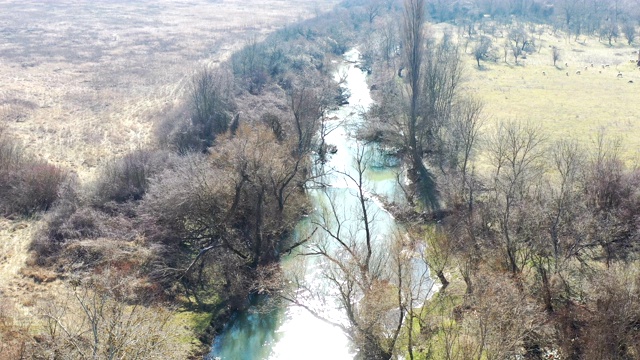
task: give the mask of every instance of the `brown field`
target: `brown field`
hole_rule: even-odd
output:
[[[6,128],[10,135],[22,140],[30,153],[76,172],[83,181],[90,180],[100,164],[109,159],[150,143],[154,121],[179,103],[186,84],[194,70],[204,65],[222,61],[251,38],[260,38],[284,25],[314,16],[336,4],[337,0],[222,0],[218,1],[198,0],[113,0],[103,1],[67,0],[46,1],[0,0],[0,125]],[[32,311],[31,306],[61,282],[41,286],[27,277],[34,275],[21,272],[26,260],[29,241],[40,221],[0,219],[0,301],[5,297],[15,299],[21,312],[26,315]]]
[[[149,143],[153,119],[169,109],[181,96],[185,82],[193,71],[205,63],[219,62],[245,43],[249,37],[259,37],[284,25],[313,15],[332,6],[336,1],[233,0],[143,1],[114,0],[97,2],[76,0],[58,1],[6,1],[0,1],[0,84],[0,114],[10,132],[21,138],[33,153],[54,163],[71,168],[83,178],[90,177],[96,167],[106,159]]]

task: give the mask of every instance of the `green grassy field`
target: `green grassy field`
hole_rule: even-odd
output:
[[[635,63],[638,58],[637,47],[627,45],[626,40],[622,39],[610,46],[605,42],[599,42],[597,37],[581,37],[577,42],[559,33],[555,36],[547,28],[535,35],[537,52],[529,54],[516,65],[510,51],[505,64],[502,45],[506,39],[497,37],[492,38],[498,58],[496,62],[482,61],[480,70],[471,54],[473,43],[468,47],[464,58],[468,80],[465,84],[471,94],[484,100],[488,126],[506,120],[524,121],[540,126],[550,141],[566,138],[574,138],[586,146],[591,146],[598,132],[603,130],[608,140],[619,139],[621,146],[621,154],[628,163],[635,163],[640,156],[640,104],[637,99],[640,94],[640,72]],[[551,55],[553,45],[561,49],[561,58],[554,67]]]

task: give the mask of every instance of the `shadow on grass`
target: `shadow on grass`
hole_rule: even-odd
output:
[[[413,181],[416,187],[416,191],[420,201],[428,211],[433,212],[440,210],[439,195],[433,176],[423,164],[412,171]]]

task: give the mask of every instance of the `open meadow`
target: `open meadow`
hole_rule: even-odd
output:
[[[149,143],[153,120],[170,109],[181,97],[186,81],[202,64],[219,62],[246,43],[249,38],[258,38],[278,28],[328,9],[335,1],[232,0],[218,1],[135,1],[116,0],[103,2],[69,1],[42,2],[0,1],[0,84],[0,111],[3,126],[24,141],[31,152],[53,163],[71,168],[83,178],[90,176],[98,164],[108,159]]]
[[[628,164],[635,164],[640,157],[640,103],[637,98],[640,93],[640,71],[637,65],[639,45],[627,45],[625,38],[620,38],[610,46],[606,40],[599,41],[598,37],[569,38],[562,32],[554,33],[552,27],[538,24],[532,34],[536,50],[519,59],[517,65],[510,48],[504,61],[504,35],[491,36],[495,61],[480,61],[480,69],[471,53],[473,45],[469,45],[465,56],[467,81],[465,85],[471,93],[484,101],[489,124],[510,120],[524,121],[534,126],[539,126],[550,141],[573,138],[586,146],[592,146],[598,133],[603,132],[609,140],[619,140],[621,154]],[[553,65],[552,50],[555,45],[560,51],[560,59]]]

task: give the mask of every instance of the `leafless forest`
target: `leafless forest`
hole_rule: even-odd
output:
[[[296,301],[280,264],[281,257],[304,249],[333,263],[329,276],[349,324],[342,327],[363,359],[640,359],[640,177],[627,141],[609,135],[601,124],[565,125],[560,139],[539,117],[580,119],[567,99],[551,113],[521,101],[509,108],[507,87],[532,87],[532,104],[542,96],[550,103],[564,95],[547,95],[545,86],[567,93],[570,81],[602,98],[617,91],[619,103],[577,103],[623,129],[635,129],[630,120],[615,117],[640,110],[632,100],[640,60],[637,36],[640,6],[636,1],[440,0],[252,1],[113,1],[98,3],[70,1],[42,2],[0,1],[0,318],[0,359],[101,359],[200,358],[233,313],[247,309],[250,296],[265,296],[275,305]],[[296,223],[314,211],[307,190],[319,178],[315,165],[330,156],[330,144],[325,144],[327,113],[348,99],[334,75],[344,52],[359,48],[374,102],[357,134],[361,143],[374,144],[399,160],[397,183],[407,201],[381,200],[403,227],[384,249],[375,248],[375,216],[367,211],[372,198],[362,183],[368,157],[357,151],[353,180],[363,239],[354,241],[327,225],[339,211],[331,204],[309,234],[292,237]],[[337,253],[328,244],[309,244],[315,231],[329,233]],[[431,270],[416,279],[416,262]],[[429,299],[417,296],[435,280]],[[508,116],[524,106],[524,115]],[[497,90],[488,85],[503,81]]]

